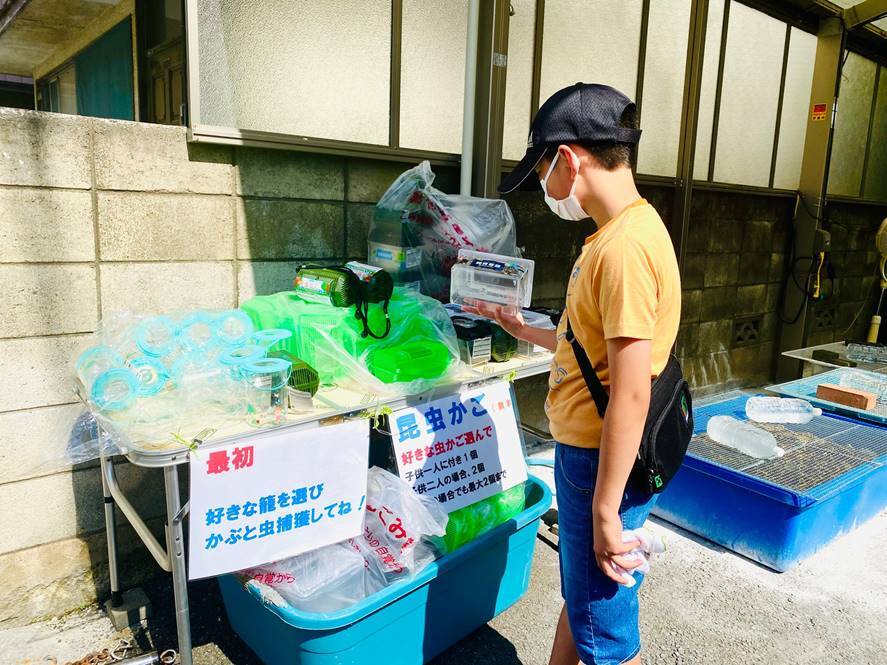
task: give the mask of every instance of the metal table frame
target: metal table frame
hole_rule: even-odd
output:
[[[112,607],[122,604],[122,594],[119,583],[116,512],[117,507],[147,548],[161,569],[172,574],[178,647],[182,665],[192,665],[192,642],[187,583],[187,568],[183,522],[189,511],[189,501],[182,502],[178,467],[189,462],[189,448],[183,447],[163,451],[128,450],[123,456],[128,462],[142,467],[162,468],[164,479],[165,509],[165,547],[158,542],[144,520],[124,494],[117,480],[112,456],[108,455],[100,457]],[[470,376],[460,383],[441,386],[422,394],[377,400],[358,407],[354,405],[322,410],[317,415],[275,428],[262,429],[209,441],[204,444],[206,448],[227,444],[253,434],[265,434],[271,431],[296,431],[313,426],[319,421],[338,416],[352,415],[368,409],[388,407],[394,410],[407,406],[425,402],[466,389],[508,378],[515,380],[545,373],[549,368],[552,355],[546,354],[533,358],[503,363],[500,370],[491,365],[483,372],[472,371]],[[515,415],[520,419],[515,402]]]

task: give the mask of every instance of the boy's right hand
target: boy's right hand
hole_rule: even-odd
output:
[[[467,300],[462,306],[463,310],[469,313],[476,314],[495,321],[508,333],[512,336],[518,338],[522,338],[522,332],[527,326],[519,308],[512,306],[508,306],[477,300]]]

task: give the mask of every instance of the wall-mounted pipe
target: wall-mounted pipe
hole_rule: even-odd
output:
[[[474,129],[476,82],[478,31],[480,4],[479,0],[469,0],[468,28],[466,46],[465,85],[464,94],[463,115],[462,152],[460,178],[460,194],[465,195],[471,195],[474,142]]]

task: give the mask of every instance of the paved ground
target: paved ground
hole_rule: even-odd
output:
[[[778,574],[666,524],[655,522],[650,526],[667,534],[670,550],[657,559],[642,592],[642,626],[646,665],[696,664],[743,665],[778,663],[789,665],[876,665],[887,661],[887,571],[882,550],[887,540],[887,513],[883,513],[788,573]],[[544,530],[537,544],[530,592],[514,607],[437,659],[433,665],[544,665],[560,603],[555,538]],[[165,578],[146,589],[154,602],[155,619],[149,631],[117,634],[98,609],[92,608],[60,621],[0,631],[0,663],[64,663],[94,649],[112,645],[122,637],[136,640],[144,650],[154,645],[164,648],[174,644],[170,593]],[[231,663],[245,665],[259,662],[228,627],[214,581],[191,584],[193,628],[196,640],[195,662],[202,665]]]

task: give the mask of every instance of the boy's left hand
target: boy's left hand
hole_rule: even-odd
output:
[[[622,537],[623,528],[621,520],[618,514],[601,516],[596,514],[593,518],[593,533],[594,553],[598,566],[604,574],[616,583],[623,583],[622,576],[616,572],[613,566],[614,562],[625,570],[630,571],[638,567],[643,562],[623,556],[640,545],[638,540],[623,542]]]

